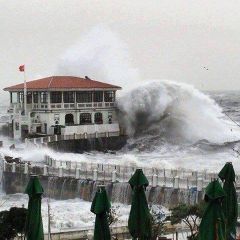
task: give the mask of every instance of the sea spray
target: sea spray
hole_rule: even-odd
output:
[[[160,138],[165,138],[169,141],[176,143],[188,141],[192,143],[204,139],[211,142],[217,143],[228,142],[240,139],[239,131],[231,131],[232,126],[229,127],[229,122],[222,120],[224,116],[220,107],[211,98],[189,85],[175,82],[158,80],[152,81],[142,80],[139,70],[133,67],[133,62],[129,54],[128,48],[118,35],[109,28],[103,25],[98,25],[85,34],[76,44],[63,53],[56,70],[57,74],[81,76],[87,76],[91,78],[122,86],[123,91],[118,91],[122,96],[118,102],[121,112],[119,116],[123,122],[129,136],[139,136],[149,134],[158,134]]]
[[[56,74],[60,75],[87,76],[92,79],[106,82],[117,85],[121,85],[124,91],[136,86],[140,79],[140,75],[138,70],[132,66],[132,62],[127,45],[122,41],[120,37],[109,28],[103,25],[98,25],[83,35],[83,36],[78,42],[63,53],[56,69]]]
[[[240,130],[235,128],[233,132],[233,123],[226,120],[221,108],[216,103],[213,99],[191,86],[191,85],[164,80],[155,80],[153,81],[149,81],[139,86],[128,92],[118,100],[118,105],[121,111],[125,128],[130,136],[157,135],[171,142],[178,143],[185,142],[187,141],[193,143],[203,139],[213,143],[221,143],[235,141],[240,139]]]
[[[215,171],[217,166],[223,165],[226,159],[235,163],[238,169],[236,153],[231,149],[236,146],[223,145],[224,143],[239,139],[239,127],[230,122],[225,120],[220,107],[211,98],[190,86],[185,84],[157,80],[149,82],[145,80],[143,85],[140,73],[134,66],[127,47],[119,37],[108,28],[100,25],[85,33],[80,41],[63,53],[55,73],[57,75],[71,75],[84,77],[86,75],[94,79],[119,85],[123,88],[122,93],[123,97],[120,96],[118,103],[120,110],[119,118],[126,128],[129,135],[128,145],[115,155],[98,153],[97,152],[78,154],[57,153],[46,149],[26,149],[20,152],[9,150],[5,143],[5,147],[0,151],[8,155],[21,158],[28,161],[43,161],[45,153],[56,159],[73,161],[117,164],[135,166],[146,166],[171,168],[184,167],[194,169],[202,169],[207,168]],[[232,104],[226,108],[232,110]],[[229,100],[232,94],[225,97]],[[212,142],[217,144],[213,146]],[[236,112],[237,120],[239,119]]]

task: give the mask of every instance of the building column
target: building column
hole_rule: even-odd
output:
[[[64,95],[62,90],[61,94],[62,98],[61,99],[61,107],[64,108]]]
[[[34,99],[34,92],[33,91],[31,92],[32,96],[32,107],[33,109]]]
[[[47,99],[48,109],[50,109],[50,91],[48,91],[47,94]]]
[[[10,92],[10,103],[12,104],[13,101],[12,92]]]
[[[38,108],[40,108],[41,100],[40,92],[38,92],[38,101],[37,105],[38,103]]]
[[[102,103],[106,102],[105,101],[105,91],[103,91],[103,98]]]
[[[75,108],[77,108],[76,93],[76,91],[74,91],[74,100]]]
[[[89,113],[91,114],[92,125],[93,124],[95,124],[94,119],[95,112],[93,111]]]

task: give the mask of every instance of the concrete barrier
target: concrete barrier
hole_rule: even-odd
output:
[[[93,238],[93,233],[94,229],[90,228],[85,228],[87,229],[71,230],[72,229],[67,230],[65,229],[58,232],[52,232],[51,235],[51,239],[54,240],[60,240],[58,239],[65,240],[92,240]],[[110,227],[111,235],[114,239],[123,240],[130,238],[129,232],[127,227],[125,226],[122,226],[118,227]],[[44,236],[44,240],[48,240],[48,234],[45,234]]]

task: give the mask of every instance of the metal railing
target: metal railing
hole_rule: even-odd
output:
[[[115,107],[116,105],[116,103],[114,102],[91,102],[87,103],[33,103],[31,106],[32,109],[69,109],[74,109],[91,108],[95,107],[94,108]]]
[[[218,178],[218,174],[213,172],[203,171],[195,171],[188,169],[176,169],[154,168],[143,167],[141,168],[152,186],[160,186],[171,187],[175,188],[188,189],[196,186],[199,190],[204,188],[214,179]],[[106,164],[90,163],[74,161],[67,161],[55,159],[49,156],[46,156],[46,165],[56,168],[62,168],[67,177],[67,172],[75,172],[80,171],[80,175],[85,173],[87,177],[85,177],[96,180],[107,181],[129,182],[128,181],[138,167],[134,166],[127,166],[111,164]],[[236,185],[238,189],[240,186],[240,176],[236,174]]]
[[[60,161],[46,156],[46,165],[40,166],[29,165],[28,163],[11,163],[4,161],[4,172],[17,172],[25,174],[36,174],[46,176],[68,177],[70,178],[86,180],[98,181],[106,183],[109,182],[118,182],[127,183],[135,171],[136,167],[123,166],[119,165],[90,163],[82,162]],[[142,169],[148,180],[150,185],[154,187],[160,186],[161,187],[166,187],[176,189],[189,189],[194,188],[200,191],[206,187],[211,182],[213,178],[217,178],[217,174],[213,173],[193,171],[184,169],[168,169],[146,168],[142,168]],[[239,176],[237,176],[236,185],[240,185]]]

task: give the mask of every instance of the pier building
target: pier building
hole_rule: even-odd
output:
[[[116,111],[116,91],[121,89],[121,87],[93,80],[87,77],[83,78],[70,76],[52,76],[44,78],[26,82],[26,96],[24,96],[24,83],[8,87],[3,90],[10,92],[10,106],[8,112],[10,116],[9,127],[14,138],[18,139],[30,136],[59,135],[103,133],[112,133],[111,135],[120,136],[120,129]],[[24,99],[26,99],[27,104],[24,104]]]

